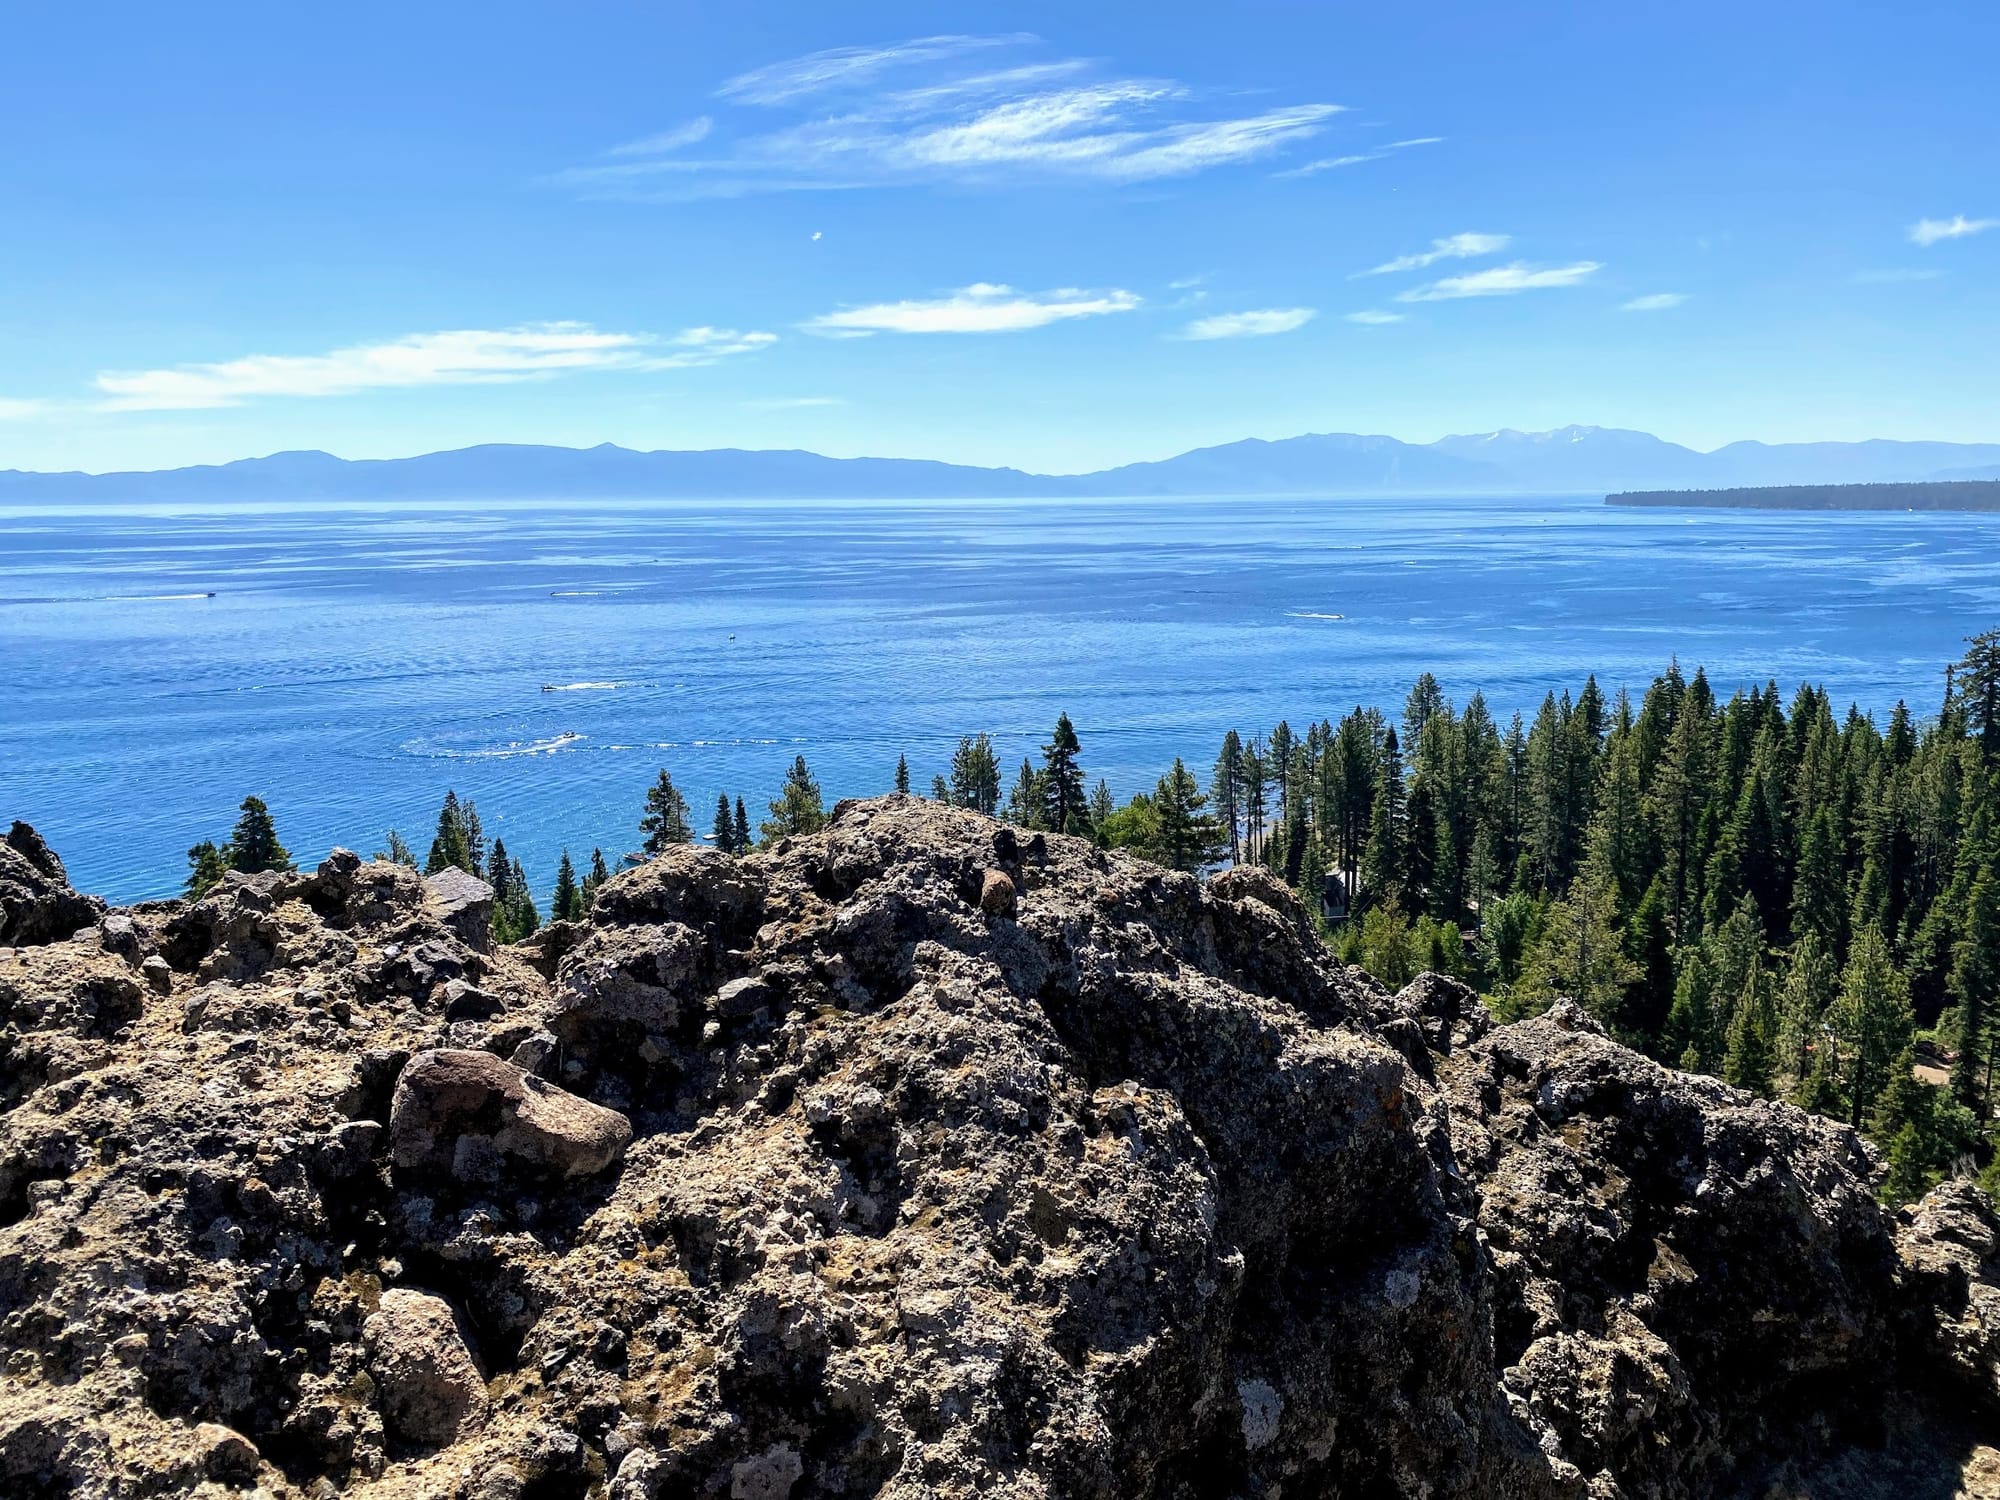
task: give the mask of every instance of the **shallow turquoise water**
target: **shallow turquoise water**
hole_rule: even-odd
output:
[[[196,838],[224,835],[245,792],[266,796],[295,855],[314,860],[335,842],[373,851],[394,824],[422,851],[444,789],[468,796],[545,890],[560,849],[632,848],[643,787],[667,764],[706,828],[717,791],[743,793],[757,815],[795,753],[805,753],[831,799],[887,789],[899,751],[924,789],[962,733],[991,730],[1011,768],[1065,708],[1079,726],[1086,769],[1123,796],[1149,785],[1177,752],[1207,765],[1222,731],[1397,704],[1417,671],[1434,670],[1456,700],[1480,686],[1501,718],[1594,669],[1605,686],[1641,689],[1671,656],[1705,665],[1723,692],[1746,680],[1825,681],[1841,702],[1931,710],[1961,636],[2000,624],[2000,516],[1610,510],[1592,500],[1144,500],[1106,502],[744,503],[236,511],[225,515],[0,512],[0,817],[26,816],[51,837],[79,885],[123,901],[172,892]]]

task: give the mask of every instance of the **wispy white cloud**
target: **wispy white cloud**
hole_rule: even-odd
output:
[[[1433,240],[1429,251],[1401,256],[1362,272],[1356,272],[1355,276],[1394,274],[1427,267],[1443,260],[1472,258],[1499,253],[1511,243],[1511,237],[1504,234],[1488,234],[1467,232]]]
[[[976,283],[944,297],[898,301],[841,309],[816,317],[803,325],[808,331],[839,337],[860,337],[882,332],[923,334],[1010,332],[1036,328],[1057,322],[1132,310],[1140,305],[1142,299],[1126,290],[1091,291],[1063,289],[1045,293],[1024,293],[1004,284]]]
[[[1029,34],[991,36],[943,35],[916,39],[881,47],[848,47],[828,49],[744,72],[726,81],[717,91],[718,96],[767,107],[822,93],[868,84],[889,71],[915,64],[953,59],[971,52],[1035,41]]]
[[[100,372],[94,383],[107,410],[166,410],[229,407],[260,397],[328,397],[379,389],[517,383],[592,371],[651,371],[702,365],[767,347],[776,337],[769,333],[699,326],[669,337],[601,331],[583,322],[528,324],[504,330],[459,330],[411,335],[382,343],[351,346],[320,355],[253,355],[229,361],[146,370]]]
[[[608,154],[621,157],[660,155],[682,149],[708,138],[714,123],[708,116],[702,116],[667,131],[612,147]]]
[[[1399,293],[1397,301],[1422,302],[1514,294],[1530,290],[1566,287],[1579,284],[1602,268],[1600,262],[1584,261],[1564,266],[1536,267],[1520,262],[1444,279]]]
[[[1942,241],[1975,235],[2000,226],[2000,218],[1971,219],[1961,213],[1949,219],[1921,219],[1907,230],[1908,239],[1916,245],[1927,247]]]
[[[1065,59],[992,67],[990,53],[1036,44],[1032,36],[934,36],[886,47],[834,49],[755,70],[727,81],[717,95],[733,107],[696,136],[692,125],[614,149],[610,159],[572,168],[553,179],[585,196],[656,202],[770,192],[949,182],[995,183],[1025,179],[1126,183],[1168,179],[1268,157],[1322,132],[1343,107],[1319,101],[1212,118],[1199,92],[1173,80],[1104,76],[1088,60]],[[681,148],[706,140],[710,149],[690,155]]]
[[[1384,159],[1400,151],[1415,147],[1442,143],[1445,138],[1440,136],[1427,136],[1394,141],[1370,150],[1317,159],[1273,174],[1277,178],[1285,179],[1311,176],[1319,173]]]
[[[1689,301],[1688,294],[1668,292],[1643,295],[1621,304],[1621,310],[1631,312],[1646,312],[1668,310]]]
[[[1394,324],[1405,320],[1405,315],[1385,310],[1367,309],[1343,314],[1345,320],[1357,324],[1372,326]]]
[[[51,403],[35,398],[12,398],[0,397],[0,421],[22,421],[31,420],[47,414]]]
[[[1180,337],[1198,341],[1268,336],[1297,330],[1316,316],[1315,308],[1292,308],[1252,310],[1211,316],[1192,321],[1182,331]]]
[[[1856,284],[1889,284],[1937,280],[1946,274],[1943,270],[1933,267],[1899,267],[1857,271],[1851,278]]]
[[[799,396],[749,399],[739,403],[746,409],[770,411],[834,407],[847,405],[845,398],[830,396]]]

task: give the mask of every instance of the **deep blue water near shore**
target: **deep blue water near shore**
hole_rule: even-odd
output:
[[[1413,676],[1430,668],[1457,702],[1479,686],[1501,720],[1594,669],[1607,690],[1642,689],[1670,656],[1705,665],[1722,693],[1745,681],[1825,681],[1841,703],[1935,711],[1943,666],[1966,634],[2000,624],[2000,516],[1624,510],[1563,500],[716,503],[248,511],[195,515],[103,510],[0,514],[0,817],[28,817],[66,858],[77,885],[122,901],[174,892],[190,842],[225,835],[244,793],[265,795],[302,862],[339,843],[372,852],[393,824],[422,852],[446,787],[470,797],[545,892],[560,850],[631,849],[642,792],[659,765],[670,766],[705,831],[718,790],[744,794],[756,818],[794,754],[804,753],[832,799],[887,789],[900,751],[924,790],[963,732],[992,731],[1010,772],[1065,708],[1079,726],[1086,769],[1123,797],[1150,784],[1177,752],[1206,769],[1222,731],[1340,714],[1360,702],[1397,707]]]

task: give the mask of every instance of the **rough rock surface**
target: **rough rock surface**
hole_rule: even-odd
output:
[[[599,1173],[616,1161],[632,1137],[630,1123],[623,1115],[583,1100],[487,1052],[441,1049],[420,1053],[403,1066],[395,1086],[389,1121],[393,1167],[414,1181],[427,1174],[453,1181],[498,1184],[544,1174],[570,1179]]]
[[[376,1310],[364,1321],[362,1333],[368,1371],[373,1379],[387,1430],[409,1444],[432,1447],[447,1445],[482,1422],[488,1409],[485,1385],[452,1307],[445,1300],[414,1289],[395,1287],[382,1292]]]
[[[15,821],[0,846],[0,947],[40,945],[65,938],[96,921],[104,909],[102,901],[77,894],[70,886],[62,862],[32,827],[25,822]]]
[[[741,859],[683,848],[611,880],[584,921],[490,953],[448,924],[416,873],[337,852],[314,874],[233,878],[199,903],[141,907],[0,957],[0,1494],[28,1497],[190,1494],[496,1500],[830,1497],[1638,1496],[1994,1493],[1995,1220],[1977,1195],[1947,1188],[1901,1220],[1875,1207],[1870,1153],[1841,1128],[1656,1066],[1608,1042],[1575,1009],[1497,1029],[1462,988],[1430,976],[1393,997],[1331,960],[1294,897],[1261,870],[1193,878],[905,797],[840,806],[826,832]]]

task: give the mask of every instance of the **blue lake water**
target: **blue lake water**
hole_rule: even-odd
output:
[[[245,793],[264,795],[302,862],[338,843],[372,852],[394,825],[422,852],[445,789],[468,795],[545,892],[561,849],[631,849],[643,788],[669,766],[705,831],[718,790],[744,795],[756,818],[794,755],[804,753],[831,800],[888,789],[899,751],[924,790],[964,732],[991,731],[1010,769],[1067,709],[1081,732],[1085,767],[1122,797],[1149,786],[1177,752],[1206,768],[1223,731],[1337,716],[1360,702],[1396,707],[1416,673],[1432,669],[1457,701],[1481,687],[1500,720],[1595,670],[1606,689],[1642,689],[1670,657],[1706,666],[1722,692],[1746,681],[1824,681],[1841,702],[1935,710],[1942,670],[1965,635],[2000,624],[2000,516],[1609,510],[1593,499],[1537,500],[1135,500],[1106,502],[754,503],[241,510],[204,516],[123,509],[0,514],[0,818],[24,816],[46,832],[80,886],[123,901],[175,892],[192,841],[225,835]]]

